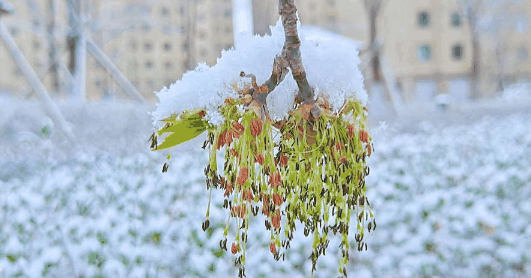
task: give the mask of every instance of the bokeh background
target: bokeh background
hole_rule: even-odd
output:
[[[203,232],[201,226],[207,207],[208,194],[203,174],[208,155],[201,148],[201,136],[174,149],[168,173],[160,173],[167,153],[150,151],[147,140],[153,129],[150,114],[158,100],[154,92],[174,82],[201,62],[214,65],[224,49],[237,48],[239,42],[252,34],[266,35],[278,19],[277,1],[209,0],[150,1],[0,0],[0,241],[0,277],[237,277],[231,255],[218,248],[226,219],[221,191],[214,193],[210,230]],[[368,251],[352,251],[347,273],[355,277],[530,277],[531,273],[531,117],[530,0],[318,0],[296,2],[302,24],[337,33],[358,42],[365,87],[369,94],[369,121],[376,151],[368,161],[371,171],[366,185],[378,227],[367,236]],[[311,240],[298,229],[284,262],[276,262],[269,252],[269,237],[259,216],[250,228],[246,269],[247,277],[310,277]],[[332,240],[326,256],[320,259],[315,277],[337,277],[338,241]]]

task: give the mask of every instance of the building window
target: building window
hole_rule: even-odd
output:
[[[144,46],[144,49],[147,51],[151,50],[153,47],[151,43],[150,42],[146,42]]]
[[[418,57],[420,61],[425,62],[429,61],[429,60],[431,57],[431,48],[430,46],[425,44],[418,47]]]
[[[170,69],[174,66],[173,65],[171,61],[166,61],[165,64],[165,69],[169,70]]]
[[[153,62],[149,61],[146,61],[145,64],[145,68],[148,69],[152,69],[153,67]]]
[[[335,4],[335,0],[329,0],[327,1],[330,6],[334,6]]]
[[[165,42],[167,43],[164,43],[164,50],[167,52],[171,51],[172,47],[172,46],[169,42]]]
[[[231,18],[232,16],[232,11],[230,10],[226,10],[224,14],[225,18]]]
[[[200,31],[199,34],[199,38],[204,39],[206,37],[206,33],[204,31]]]
[[[517,50],[517,59],[522,62],[527,60],[529,55],[527,48],[524,46],[520,46]]]
[[[165,7],[162,7],[161,10],[161,16],[163,17],[167,17],[169,14],[169,9]]]
[[[428,27],[430,19],[429,14],[426,12],[420,12],[418,15],[418,23],[420,27]]]
[[[452,47],[452,58],[455,60],[460,60],[462,57],[462,46],[459,44],[457,44]]]
[[[186,41],[184,44],[183,42],[182,49],[185,51],[189,50],[189,45]]]
[[[147,33],[148,32],[151,30],[151,27],[147,24],[143,25],[142,28],[143,32]]]
[[[460,27],[461,25],[461,15],[459,13],[456,13],[452,14],[451,18],[451,22],[452,26],[456,27]]]

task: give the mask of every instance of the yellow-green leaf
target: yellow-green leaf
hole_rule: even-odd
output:
[[[172,133],[166,137],[165,137],[163,142],[159,145],[157,147],[158,150],[169,148],[177,145],[192,139],[198,136],[202,133],[207,130],[207,123],[201,120],[195,120],[193,121],[187,121],[176,124],[172,126]]]
[[[171,125],[163,128],[158,131],[157,132],[159,136],[166,133],[172,133],[163,139],[165,140],[161,144],[157,146],[158,150],[172,147],[192,139],[196,137],[208,129],[209,125],[208,122],[202,119],[198,112],[197,112],[187,117],[181,117],[181,119],[174,120],[173,122],[169,122]]]

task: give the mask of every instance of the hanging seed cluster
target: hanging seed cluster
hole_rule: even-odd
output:
[[[274,122],[259,116],[259,106],[250,97],[249,89],[241,89],[239,99],[227,99],[219,109],[225,120],[220,126],[207,125],[208,136],[202,148],[210,150],[209,162],[205,169],[208,190],[220,189],[224,196],[223,208],[228,209],[228,217],[220,247],[236,256],[235,266],[239,268],[239,277],[245,276],[246,242],[251,217],[263,214],[266,218],[265,227],[271,233],[270,251],[276,260],[285,259],[284,250],[290,247],[297,221],[303,224],[305,236],[313,236],[312,263],[312,271],[316,269],[316,262],[320,255],[324,255],[329,242],[329,232],[342,235],[341,247],[342,255],[339,264],[339,273],[346,276],[346,267],[349,257],[349,236],[351,213],[355,214],[357,220],[355,238],[358,251],[367,250],[367,245],[364,241],[365,232],[377,228],[366,194],[365,177],[370,173],[365,159],[372,154],[373,149],[366,125],[366,110],[358,101],[352,100],[347,102],[339,113],[333,115],[327,102],[320,99],[318,103],[323,112],[317,119],[310,114],[310,106],[298,104],[285,121]],[[209,229],[210,200],[202,230]],[[223,169],[218,169],[217,154],[224,151]],[[157,147],[157,138],[153,134],[152,143],[152,149]],[[201,109],[195,117],[203,118],[205,111]],[[235,236],[229,239],[230,230],[236,230]],[[280,135],[280,140],[273,141],[273,135]],[[168,171],[166,163],[162,171]]]

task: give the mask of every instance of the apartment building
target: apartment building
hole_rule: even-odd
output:
[[[93,0],[84,2],[83,10],[86,32],[104,51],[146,99],[152,100],[156,99],[153,93],[179,79],[186,70],[193,68],[201,61],[213,65],[223,49],[231,48],[233,43],[232,10],[232,0],[184,0],[174,1],[154,0],[150,1],[128,0]],[[50,89],[51,81],[49,70],[48,49],[46,33],[46,9],[50,0],[35,0],[39,7],[29,7],[25,1],[15,1],[16,13],[2,19],[28,60],[40,75],[46,87]],[[96,101],[106,98],[128,99],[123,91],[97,60],[89,54],[87,58],[87,70],[86,91],[87,99]],[[17,67],[5,49],[0,48],[0,64],[5,66],[0,67],[0,90],[10,91],[20,97],[31,97],[31,91]],[[56,1],[58,5],[56,19],[58,42],[62,64],[66,65],[68,57],[66,39],[68,28],[68,17],[66,1]],[[53,96],[66,97],[66,93],[51,92]]]
[[[92,38],[147,99],[155,100],[153,92],[179,79],[185,71],[204,61],[213,65],[222,50],[233,45],[232,0],[181,0],[175,1],[153,0],[92,0],[84,2],[85,28]],[[450,94],[454,100],[471,99],[471,75],[473,51],[470,28],[456,0],[387,0],[377,18],[377,36],[382,43],[381,54],[388,62],[396,78],[396,85],[406,102],[431,101],[438,94]],[[480,57],[478,98],[491,96],[503,87],[516,82],[529,82],[531,73],[531,0],[508,0],[491,13],[484,13],[480,33]],[[53,87],[49,69],[47,23],[47,8],[50,1],[56,1],[57,44],[62,63],[66,66],[68,58],[66,36],[69,30],[66,1],[55,0],[34,0],[30,1],[12,1],[17,10],[16,14],[4,17],[3,21],[49,90]],[[369,18],[363,0],[295,0],[302,23],[321,27],[365,43],[369,41]],[[105,98],[127,98],[122,89],[92,56],[87,55],[87,97],[90,101]],[[0,45],[0,91],[10,91],[21,97],[32,97],[31,90],[4,47]],[[269,33],[269,27],[278,20],[278,1],[252,0],[255,32],[259,34]],[[361,67],[370,76],[373,65],[366,64]],[[67,97],[67,92],[51,92],[54,96]],[[38,3],[36,8],[27,3]]]
[[[437,94],[448,94],[456,101],[471,98],[472,38],[468,22],[456,0],[389,0],[381,9],[377,19],[377,36],[382,43],[381,53],[392,69],[397,81],[397,86],[405,102],[417,102],[432,101]],[[482,10],[480,17],[480,56],[478,97],[490,97],[504,86],[517,82],[529,82],[531,74],[531,60],[529,53],[531,49],[531,0],[506,0],[503,4],[489,11]],[[358,41],[368,43],[369,37],[369,18],[364,5],[364,0],[327,0],[323,1],[311,0],[305,1],[295,0],[302,24],[310,24],[334,31]],[[268,33],[266,26],[278,20],[277,0],[271,2],[254,0],[255,30],[260,33]],[[372,74],[372,65],[362,65],[366,74]],[[261,11],[267,11],[270,16],[264,16]]]

